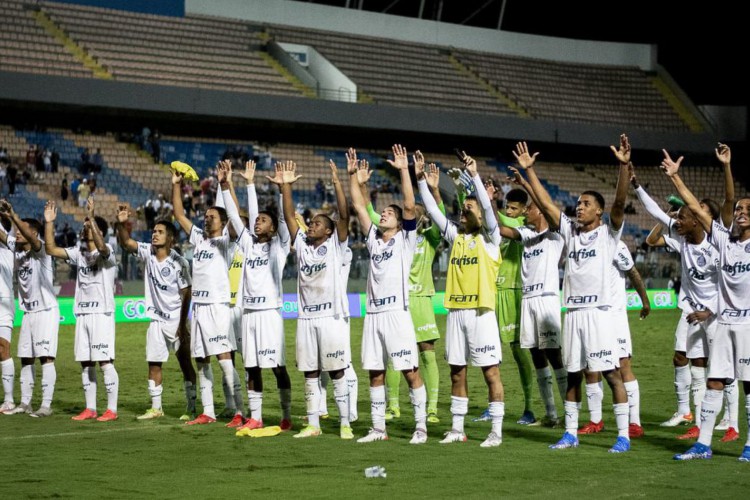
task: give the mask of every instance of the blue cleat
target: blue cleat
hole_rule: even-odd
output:
[[[516,423],[520,425],[526,425],[533,426],[538,422],[534,415],[532,411],[525,411],[521,417]]]
[[[577,437],[567,432],[565,432],[562,438],[555,444],[549,446],[549,448],[555,450],[560,449],[575,448],[579,446],[579,442]]]
[[[710,447],[700,443],[696,443],[684,453],[675,455],[673,458],[681,461],[699,459],[712,459],[712,451]],[[748,453],[748,458],[750,461],[750,450],[746,449]],[[743,452],[743,456],[746,454]]]
[[[627,437],[618,436],[618,437],[615,443],[608,451],[610,453],[624,453],[630,451],[630,441]]]
[[[738,459],[738,461],[743,462],[750,462],[750,446],[745,446],[742,453]]]
[[[471,420],[474,422],[482,422],[491,421],[491,417],[489,412],[489,408],[486,408],[480,416],[473,419]]]

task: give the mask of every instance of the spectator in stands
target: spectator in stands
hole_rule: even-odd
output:
[[[36,147],[32,145],[30,145],[28,150],[26,154],[26,168],[28,169],[32,169],[35,167],[36,161]]]
[[[91,194],[91,190],[87,178],[84,178],[82,182],[78,188],[78,205],[81,207],[85,207],[89,196]]]
[[[95,173],[100,173],[102,170],[104,162],[103,157],[99,148],[97,148],[96,152],[93,156],[91,160],[92,166],[92,171]]]
[[[90,192],[90,193],[94,193],[96,189],[97,185],[97,179],[96,174],[92,172],[89,178],[88,177],[89,183],[88,181]]]
[[[52,172],[57,172],[59,167],[60,158],[59,154],[55,148],[53,148],[51,154],[51,162]]]
[[[143,214],[145,218],[147,228],[152,228],[156,219],[157,211],[154,205],[158,204],[159,208],[161,206],[158,200],[153,199],[147,200],[143,208]]]
[[[322,179],[318,178],[315,185],[316,201],[318,205],[321,205],[325,199],[325,185]]]
[[[159,163],[161,159],[160,150],[160,135],[159,130],[155,129],[150,138],[151,149],[152,151],[152,156],[155,162]]]
[[[88,148],[85,148],[83,152],[81,153],[80,158],[80,163],[79,170],[82,175],[88,175],[91,169],[91,156]]]
[[[72,200],[74,204],[78,204],[78,193],[79,187],[81,183],[81,179],[77,177],[71,182],[70,187],[70,189],[72,197]]]
[[[325,183],[325,191],[326,195],[325,200],[328,203],[333,203],[334,199],[334,196],[335,192],[333,182],[329,180],[328,179]]]
[[[7,151],[7,148],[4,148],[0,149],[0,165],[7,166],[10,162],[10,157]]]
[[[150,139],[151,131],[148,126],[144,126],[141,132],[140,137],[140,144],[141,148],[145,151],[149,151]]]
[[[2,195],[4,188],[6,180],[7,170],[7,165],[4,163],[0,162],[0,195]]]
[[[69,195],[68,186],[68,182],[66,174],[61,181],[60,197],[63,203],[66,203]]]
[[[52,163],[51,158],[52,154],[50,150],[46,148],[45,148],[42,154],[42,158],[43,168],[45,173],[51,173],[52,171]]]

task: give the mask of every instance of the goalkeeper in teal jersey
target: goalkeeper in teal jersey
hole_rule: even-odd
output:
[[[428,403],[427,407],[428,423],[439,423],[437,412],[439,385],[439,376],[434,343],[440,336],[435,317],[432,300],[435,293],[432,268],[438,246],[441,240],[439,228],[431,223],[422,204],[417,206],[417,243],[409,277],[409,307],[416,334],[420,357],[420,371],[423,376],[427,391]],[[399,371],[388,368],[386,372],[386,383],[388,395],[387,420],[400,417],[400,382],[403,377]],[[445,209],[440,196],[437,184],[429,185],[431,192],[443,214],[445,214]],[[367,207],[370,217],[374,224],[379,224],[381,215],[373,209],[372,203],[368,203]],[[413,157],[415,163],[420,162],[424,165],[424,157],[418,150]],[[364,194],[368,200],[369,193]],[[433,163],[429,166],[436,168]]]

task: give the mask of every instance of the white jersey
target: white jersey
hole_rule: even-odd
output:
[[[719,285],[718,316],[719,323],[729,324],[750,323],[750,240],[741,241],[731,236],[730,232],[719,223],[713,221],[709,242],[718,250],[720,267],[718,281]]]
[[[71,247],[64,249],[68,257],[66,261],[71,265],[77,266],[77,276],[75,296],[74,314],[105,313],[114,313],[114,286],[117,269],[116,259],[113,249],[108,245],[109,253],[108,258],[103,258],[98,250],[89,251],[78,247]]]
[[[15,234],[12,229],[7,235],[7,244],[0,244],[0,299],[13,300],[13,278],[14,264]],[[0,227],[0,231],[4,232],[4,228]]]
[[[678,307],[688,313],[707,309],[715,313],[718,312],[719,291],[718,287],[719,271],[719,252],[709,241],[706,234],[702,242],[695,244],[688,243],[684,238],[676,233],[672,222],[670,222],[669,231],[669,236],[664,236],[665,243],[671,249],[679,253],[681,258],[681,280],[682,284],[679,295]]]
[[[609,284],[610,270],[622,232],[622,227],[618,231],[607,224],[603,223],[595,229],[587,232],[582,232],[576,223],[561,213],[559,231],[565,243],[567,250],[563,288],[564,305],[569,309],[596,307],[608,307],[613,305]]]
[[[256,310],[276,309],[283,306],[283,292],[282,283],[283,269],[290,250],[290,243],[288,237],[284,242],[278,235],[273,237],[270,241],[261,243],[246,230],[239,235],[239,244],[244,255],[243,270],[240,289],[243,309]]]
[[[341,271],[344,256],[342,247],[345,248],[346,242],[340,243],[336,232],[330,237],[317,247],[307,243],[306,233],[299,229],[294,241],[294,248],[297,254],[298,272],[298,316],[304,319],[333,316],[335,317],[348,315],[348,306],[346,294],[346,287],[341,278]]]
[[[343,255],[341,271],[341,281],[343,285],[343,291],[346,301],[344,308],[344,317],[350,317],[350,312],[348,300],[347,289],[348,281],[351,269],[351,265],[353,260],[353,253],[346,243],[341,243]]]
[[[524,247],[522,255],[521,267],[524,298],[546,295],[559,295],[559,274],[558,265],[564,246],[563,239],[559,233],[546,230],[540,233],[528,226],[516,227]]]
[[[208,238],[202,230],[193,224],[189,239],[190,243],[194,245],[192,284],[192,302],[201,304],[230,303],[230,288],[228,274],[229,267],[232,261],[233,255],[230,251],[230,238],[226,227],[220,236],[213,238]]]
[[[136,254],[137,258],[145,263],[144,277],[145,287],[146,315],[153,321],[173,322],[179,320],[182,306],[181,290],[191,286],[189,266],[185,258],[174,250],[161,262],[154,255],[151,244],[139,242]]]
[[[22,311],[27,312],[41,311],[59,307],[53,285],[53,267],[52,258],[46,253],[44,241],[40,240],[42,246],[38,252],[31,250],[14,252],[18,277],[18,284],[19,306]]]
[[[616,253],[610,268],[611,302],[612,307],[616,309],[622,309],[627,307],[626,280],[626,273],[632,269],[635,264],[631,254],[625,244],[620,240],[617,245]]]
[[[408,310],[408,291],[410,270],[416,247],[416,230],[399,230],[387,243],[378,234],[378,227],[372,223],[366,242],[370,256],[367,286],[367,299],[366,310],[367,314],[396,310]]]

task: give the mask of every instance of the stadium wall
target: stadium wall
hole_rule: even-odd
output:
[[[233,18],[265,23],[296,26],[313,29],[347,33],[472,50],[566,62],[624,66],[636,66],[646,71],[654,70],[656,62],[656,48],[650,45],[577,40],[507,32],[404,17],[352,9],[284,0],[185,0],[185,13]]]
[[[60,3],[77,4],[79,5],[104,8],[136,12],[150,14],[178,17],[184,17],[185,13],[185,0],[85,0],[51,0]]]

